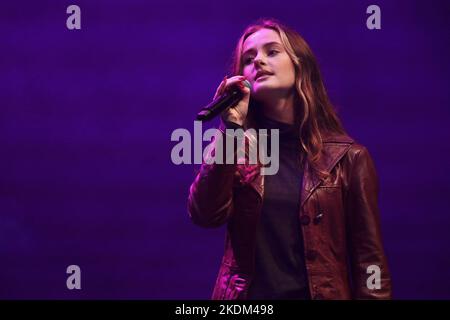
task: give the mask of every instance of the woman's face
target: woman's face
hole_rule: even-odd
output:
[[[264,28],[250,35],[243,44],[242,58],[243,66],[243,74],[252,85],[252,96],[257,100],[263,100],[265,95],[269,94],[273,94],[275,90],[279,93],[289,93],[295,84],[295,70],[294,65],[282,44],[279,36],[277,32],[271,29]],[[261,76],[261,73],[269,73],[269,75]]]

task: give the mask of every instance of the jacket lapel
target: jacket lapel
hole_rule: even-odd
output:
[[[354,141],[353,139],[346,135],[340,135],[332,134],[323,136],[323,145],[322,156],[318,164],[319,168],[324,171],[330,172],[338,162],[346,153]],[[311,195],[314,190],[320,185],[320,181],[309,166],[307,162],[304,169],[301,193],[301,205],[303,206],[306,201]],[[251,179],[250,184],[260,196],[262,199],[264,194],[264,175],[259,174],[253,179]]]
[[[353,139],[346,135],[331,135],[323,137],[323,146],[322,155],[318,164],[318,168],[329,173],[349,149],[354,141]],[[303,206],[306,201],[320,184],[320,180],[310,167],[306,162],[303,179],[301,194],[301,206]]]

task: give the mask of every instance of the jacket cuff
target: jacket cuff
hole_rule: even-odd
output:
[[[244,127],[243,126],[231,121],[223,120],[221,120],[223,125],[222,127],[225,129],[235,129],[233,130],[240,129],[244,129]]]

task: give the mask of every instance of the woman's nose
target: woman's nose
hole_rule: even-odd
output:
[[[264,65],[265,63],[265,61],[263,57],[259,56],[260,57],[255,57],[254,62],[255,65]]]

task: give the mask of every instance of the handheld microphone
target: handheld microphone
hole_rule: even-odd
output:
[[[236,105],[243,98],[244,94],[236,85],[229,87],[229,89],[215,99],[209,104],[205,107],[203,107],[197,115],[196,120],[203,121],[208,121],[220,114],[225,110]],[[243,83],[246,86],[251,89],[251,85],[248,80],[244,80]]]

